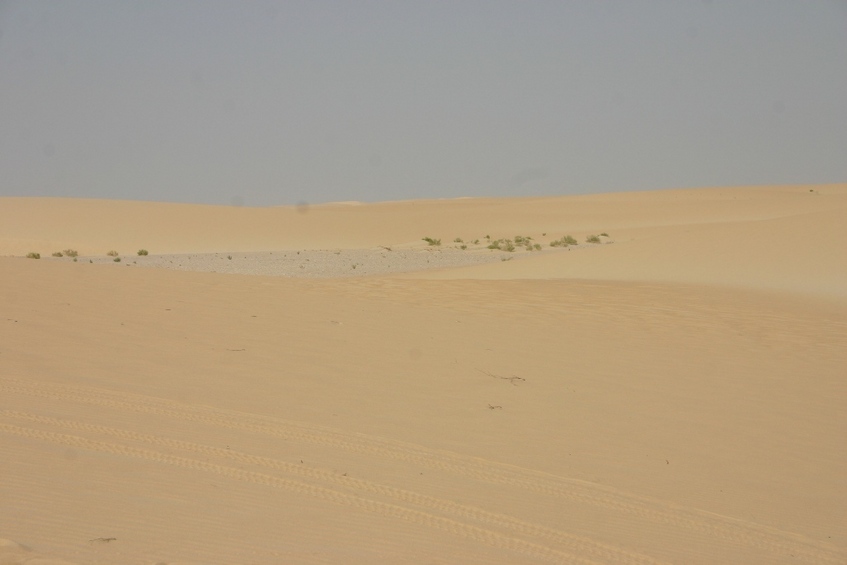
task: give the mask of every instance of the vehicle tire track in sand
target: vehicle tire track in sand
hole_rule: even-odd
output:
[[[350,452],[387,458],[465,476],[488,483],[508,485],[533,492],[592,505],[624,514],[782,555],[789,555],[804,562],[844,564],[844,554],[822,546],[806,537],[761,525],[690,508],[680,507],[588,482],[551,475],[506,464],[358,433],[211,407],[187,404],[130,393],[120,393],[96,388],[27,382],[0,376],[0,390],[106,407],[118,410],[151,414],[276,437],[290,441],[333,447]]]
[[[340,475],[336,472],[300,464],[294,464],[267,457],[247,454],[229,449],[220,448],[114,428],[8,410],[0,410],[0,417],[22,420],[87,432],[91,432],[167,448],[222,458],[244,464],[250,464],[299,476],[311,480],[317,480],[335,484],[359,492],[382,495],[402,502],[454,515],[458,517],[505,528],[524,536],[538,538],[559,544],[575,555],[601,559],[606,563],[623,563],[635,565],[667,565],[667,563],[647,556],[629,552],[561,531],[523,521],[511,516],[500,514],[407,490]]]
[[[585,565],[601,565],[594,561],[480,527],[421,511],[375,500],[300,481],[179,456],[171,455],[151,450],[85,438],[77,436],[0,423],[0,432],[77,448],[135,458],[195,470],[208,472],[231,479],[278,488],[393,518],[401,519],[415,524],[440,530],[497,548],[523,554],[533,558],[560,563],[571,563]],[[642,562],[625,560],[620,563],[638,563]]]

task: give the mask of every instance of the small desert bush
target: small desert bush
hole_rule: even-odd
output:
[[[589,243],[596,244],[601,243],[600,237],[597,235],[590,235],[586,238],[586,242]]]
[[[608,233],[604,232],[600,234],[601,236],[606,237],[610,237]]]
[[[441,245],[441,241],[442,240],[429,237],[425,237],[421,239],[426,242],[431,246],[439,246]]]
[[[465,250],[467,249],[467,245],[465,244],[459,245],[460,249]]]
[[[57,252],[53,252],[52,255],[54,257],[62,257],[63,255],[63,253],[58,251]]]
[[[144,249],[140,249],[137,251],[137,255],[140,256],[146,256],[149,254],[148,250]]]
[[[111,250],[107,252],[107,256],[114,257],[116,257],[120,254],[115,250]]]
[[[113,261],[116,262],[121,262],[121,258],[116,256],[117,257],[114,257]]]
[[[39,259],[41,258],[40,253],[35,252],[31,252],[26,255],[26,258],[35,259]]]
[[[515,246],[514,242],[510,239],[499,239],[491,242],[487,247],[493,250],[500,250],[510,252],[515,252]]]
[[[463,243],[463,239],[460,237],[456,237],[453,241],[456,243]]]
[[[578,243],[576,239],[569,235],[566,235],[559,239],[550,242],[550,247],[566,247],[570,245],[575,245]]]
[[[76,250],[72,249],[66,249],[62,252],[67,256],[70,257],[74,257],[74,258],[78,256],[78,252]]]

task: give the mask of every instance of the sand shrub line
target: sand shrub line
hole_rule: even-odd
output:
[[[842,556],[803,536],[754,523],[722,516],[692,508],[677,506],[593,483],[554,475],[413,444],[320,426],[208,407],[192,406],[147,396],[83,387],[37,384],[2,376],[0,380],[0,390],[107,407],[122,411],[152,414],[252,432],[299,442],[335,447],[348,452],[378,456],[449,472],[494,484],[505,484],[549,496],[576,501],[624,514],[765,550],[782,555],[790,555],[804,562],[842,564]]]
[[[531,236],[516,235],[512,238],[504,238],[492,239],[491,235],[484,235],[485,242],[484,247],[491,250],[497,250],[509,252],[513,252],[520,248],[530,251],[542,251],[542,245],[535,242]],[[566,235],[558,239],[549,242],[549,247],[565,247],[579,245],[578,241],[571,235]],[[609,233],[604,232],[598,235],[592,234],[586,236],[586,243],[597,244],[605,242],[600,238],[607,238],[606,243],[611,243]],[[454,247],[465,251],[469,246],[462,237],[455,237],[452,243],[459,244]],[[431,246],[441,246],[441,240],[427,236],[421,239]],[[480,244],[480,239],[475,239],[470,243],[476,246]],[[541,236],[547,236],[546,231]]]

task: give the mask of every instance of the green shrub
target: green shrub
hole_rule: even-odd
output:
[[[145,249],[141,249],[137,251],[137,255],[140,256],[146,256],[150,253]]]
[[[487,247],[493,250],[500,250],[510,252],[515,252],[515,246],[514,242],[510,239],[499,239],[491,242]]]
[[[35,259],[39,259],[41,258],[40,253],[35,252],[31,252],[26,255],[26,258]]]
[[[608,233],[604,232],[600,234],[601,236],[606,237],[610,237]]]
[[[78,256],[78,252],[76,250],[72,249],[67,249],[63,251],[64,255],[68,256],[69,257],[74,257],[74,258]]]
[[[54,257],[62,257],[64,253],[56,251],[58,252],[53,252],[52,255]]]
[[[557,240],[551,241],[549,245],[552,247],[566,247],[570,245],[575,245],[578,243],[576,239],[569,235],[567,235]]]
[[[600,237],[596,235],[590,235],[586,238],[586,242],[589,243],[596,244],[601,243]]]
[[[460,237],[456,237],[453,241],[456,243],[463,243],[463,239]]]
[[[121,262],[121,258],[116,256],[117,257],[114,257],[113,261],[116,262]]]
[[[429,237],[425,237],[421,239],[425,241],[431,246],[439,246],[441,245],[441,241],[442,240]]]
[[[120,254],[115,250],[111,250],[107,252],[107,256],[114,257],[116,257]]]

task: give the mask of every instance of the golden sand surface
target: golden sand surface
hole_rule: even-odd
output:
[[[843,185],[715,188],[539,198],[440,200],[254,209],[180,204],[43,198],[0,198],[0,564],[324,563],[837,564],[847,563],[847,222],[847,185]],[[488,249],[489,241],[506,240],[523,242],[512,251]],[[579,245],[549,247],[567,234]],[[78,257],[50,257],[66,249],[78,250]]]

